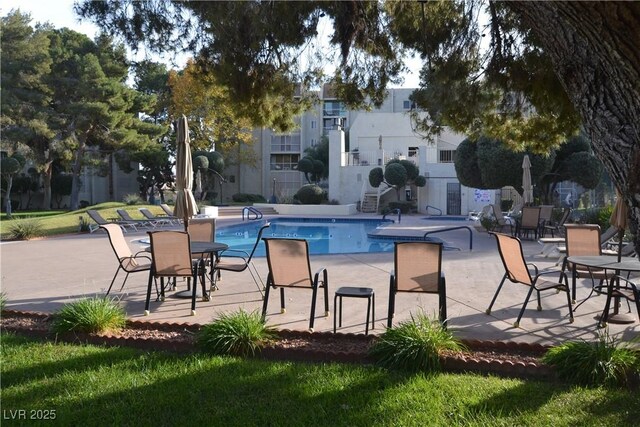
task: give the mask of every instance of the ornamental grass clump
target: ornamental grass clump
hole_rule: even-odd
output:
[[[275,338],[275,331],[266,325],[257,311],[249,312],[240,309],[237,313],[223,314],[211,323],[203,326],[197,337],[197,344],[202,351],[216,355],[253,356],[260,351],[263,346]]]
[[[116,300],[102,297],[92,297],[66,304],[59,310],[54,315],[52,326],[53,332],[60,333],[68,332],[72,331],[77,332],[98,333],[111,332],[122,330],[126,324],[126,314],[123,309],[117,304]]]
[[[7,300],[6,295],[4,292],[0,292],[0,312],[4,310],[6,305]]]
[[[22,220],[16,220],[10,223],[8,227],[8,233],[10,239],[19,240],[28,240],[33,238],[40,237],[44,234],[43,229],[42,222],[37,219],[26,219]]]
[[[440,370],[440,354],[444,351],[463,351],[464,347],[450,332],[446,330],[438,320],[430,318],[421,312],[417,316],[412,315],[410,320],[402,322],[396,327],[387,329],[379,338],[370,351],[370,355],[379,365],[387,368],[418,372],[432,373]]]
[[[593,342],[581,341],[572,341],[553,347],[546,352],[542,359],[544,363],[554,366],[559,378],[564,380],[583,385],[597,386],[601,385],[610,386],[618,386],[627,384],[632,377],[638,375],[640,368],[640,354],[627,344],[623,344],[614,338],[609,336],[608,331],[600,334],[599,339]]]

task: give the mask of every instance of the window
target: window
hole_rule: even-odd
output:
[[[453,163],[455,159],[455,156],[456,150],[439,150],[439,163]]]
[[[411,110],[416,108],[416,105],[409,100],[404,100],[403,103],[403,109],[406,110]]]
[[[342,116],[346,115],[346,111],[343,103],[338,101],[325,101],[323,108],[323,116]]]
[[[414,157],[418,155],[419,147],[408,147],[408,157]]]
[[[271,140],[271,152],[300,152],[300,135],[272,135]]]
[[[270,164],[271,162],[270,170],[297,170],[297,164],[299,160],[300,156],[299,154],[272,154],[270,158]]]
[[[311,128],[314,129],[316,128],[317,124],[318,123],[314,120],[312,120],[311,123]]]

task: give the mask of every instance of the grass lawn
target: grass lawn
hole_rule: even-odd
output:
[[[1,365],[3,425],[35,425],[30,417],[55,412],[55,419],[46,425],[204,425],[245,426],[249,425],[338,426],[408,425],[423,426],[475,425],[480,426],[608,426],[636,425],[640,417],[640,394],[636,391],[580,388],[553,383],[468,375],[444,374],[429,377],[390,372],[370,366],[273,362],[201,355],[177,355],[120,348],[44,343],[4,333],[2,338],[2,361]],[[19,421],[5,418],[19,409],[26,409],[26,419]]]

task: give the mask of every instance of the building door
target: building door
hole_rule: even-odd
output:
[[[461,215],[461,187],[460,183],[447,183],[447,215]]]

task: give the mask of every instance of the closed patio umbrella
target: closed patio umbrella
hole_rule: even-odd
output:
[[[610,218],[610,224],[618,228],[619,234],[618,236],[619,240],[618,257],[618,261],[621,261],[622,242],[627,225],[628,213],[628,208],[619,191],[616,190],[616,194],[617,198],[615,205]]]
[[[529,205],[533,203],[533,187],[531,179],[531,163],[528,155],[525,155],[523,160],[522,167],[523,171],[522,184],[523,192],[522,196],[524,205]]]
[[[176,187],[177,191],[174,212],[174,216],[184,219],[185,232],[188,230],[188,219],[198,212],[197,205],[192,192],[193,180],[192,160],[188,125],[186,117],[183,114],[177,122],[177,145],[176,168]]]

